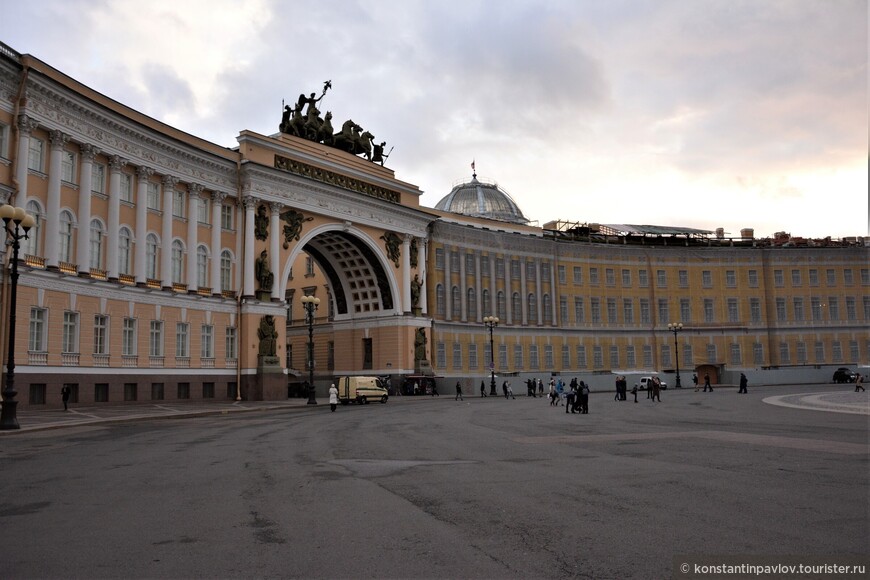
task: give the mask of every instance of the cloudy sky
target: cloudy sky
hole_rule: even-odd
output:
[[[141,112],[220,145],[234,147],[240,130],[276,133],[283,99],[294,102],[300,93],[320,92],[327,78],[334,84],[319,107],[340,122],[351,118],[393,149],[387,163],[399,178],[423,189],[422,205],[432,207],[459,182],[470,178],[472,159],[479,177],[502,186],[531,220],[670,225],[738,232],[749,226],[762,238],[780,230],[807,237],[868,235],[868,0],[438,0],[27,0],[0,0],[3,24],[0,40],[19,52],[28,53],[93,88]]]

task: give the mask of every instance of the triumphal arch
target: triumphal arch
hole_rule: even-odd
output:
[[[287,385],[307,383],[311,374],[308,349],[310,331],[314,338],[313,376],[319,395],[337,374],[408,375],[426,371],[425,335],[431,324],[424,285],[427,265],[427,230],[435,216],[419,208],[420,189],[398,179],[385,164],[384,142],[373,146],[374,136],[349,119],[338,132],[331,129],[332,112],[321,117],[314,94],[309,99],[302,94],[295,107],[286,106],[278,134],[268,136],[245,130],[238,137],[240,157],[239,186],[244,212],[242,247],[241,340],[242,391],[246,399],[277,399],[287,397]],[[314,296],[321,301],[310,329],[300,298]]]

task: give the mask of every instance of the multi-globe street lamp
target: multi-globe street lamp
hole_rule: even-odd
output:
[[[22,208],[6,204],[0,207],[0,217],[3,221],[6,234],[11,243],[13,252],[11,261],[10,286],[10,311],[8,321],[8,353],[6,369],[6,378],[3,391],[2,410],[0,414],[0,430],[11,430],[20,428],[17,418],[17,407],[18,401],[14,400],[17,394],[14,385],[14,371],[15,367],[14,358],[16,319],[17,285],[19,275],[18,266],[20,240],[28,238],[28,232],[35,224],[35,219]]]
[[[668,330],[674,333],[674,337],[675,350],[676,372],[676,381],[675,388],[681,388],[681,381],[679,369],[679,360],[678,343],[677,336],[679,332],[683,330],[683,323],[668,323]]]
[[[309,398],[307,404],[318,404],[315,397],[314,376],[314,346],[313,337],[314,315],[321,300],[315,296],[306,295],[301,298],[302,305],[305,311],[305,321],[308,327],[308,357],[307,355],[309,374]]]
[[[497,395],[496,390],[494,359],[494,353],[493,330],[499,323],[499,318],[494,316],[486,316],[483,320],[484,323],[489,332],[490,348],[490,366],[491,374],[490,395]]]

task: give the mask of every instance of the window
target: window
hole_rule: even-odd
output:
[[[137,401],[137,383],[124,383],[124,400],[129,402],[130,401]]]
[[[211,325],[201,325],[201,350],[200,357],[203,359],[214,359],[214,342],[213,338],[214,327]]]
[[[684,323],[691,323],[691,307],[689,298],[680,298],[680,322]]]
[[[730,343],[730,363],[733,365],[737,365],[742,364],[742,359],[741,348],[739,343]]]
[[[669,310],[669,304],[667,299],[658,299],[658,323],[663,325],[668,323],[670,319]]]
[[[582,275],[582,267],[575,266],[573,269],[573,283],[576,285],[582,285],[583,278]]]
[[[65,311],[63,318],[62,340],[61,353],[78,353],[78,334],[79,314],[75,312]]]
[[[713,284],[712,279],[712,272],[709,270],[702,270],[702,286],[705,288],[712,288]]]
[[[544,324],[552,324],[552,313],[553,311],[552,306],[552,302],[548,293],[542,296],[542,316]]]
[[[514,368],[518,370],[524,368],[523,353],[522,345],[518,344],[514,346]]]
[[[591,322],[598,325],[601,321],[600,299],[598,298],[591,298],[590,301],[591,318]]]
[[[174,217],[183,218],[185,217],[185,198],[186,200],[185,192],[178,189],[173,190],[173,197],[172,212]]]
[[[590,267],[589,272],[590,284],[594,285],[598,285],[599,281],[598,268],[596,267]]]
[[[97,219],[92,219],[90,225],[90,237],[89,266],[90,270],[101,269],[103,261],[102,248],[102,244],[104,233],[104,229],[101,221]]]
[[[792,269],[791,272],[792,287],[801,287],[801,271],[797,269]]]
[[[105,178],[105,166],[101,164],[95,163],[92,166],[92,192],[100,194],[104,194],[106,189]]]
[[[436,348],[436,366],[439,368],[446,368],[446,350],[444,342],[438,342]]]
[[[753,344],[753,363],[759,366],[764,364],[764,357],[763,344],[758,342]]]
[[[850,360],[855,361],[859,360],[860,357],[858,341],[850,340],[849,346],[850,352]]]
[[[576,347],[577,363],[577,367],[581,369],[587,368],[587,362],[586,349],[584,345],[579,345]]]
[[[307,277],[314,276],[315,273],[314,268],[314,262],[311,256],[305,256],[305,276]]]
[[[68,183],[74,184],[76,177],[75,168],[76,170],[76,154],[65,149],[62,153],[61,170],[61,180]]]
[[[603,368],[604,365],[603,360],[603,352],[601,346],[593,346],[593,368]]]
[[[626,348],[626,367],[630,369],[636,368],[636,356],[635,347],[632,345],[628,345]]]
[[[0,158],[8,159],[9,157],[8,149],[9,139],[9,125],[4,123],[0,122]]]
[[[644,368],[649,369],[653,369],[652,345],[643,345],[643,364]]]
[[[566,344],[562,344],[562,369],[568,369],[571,367],[570,354],[570,347]]]
[[[234,228],[233,218],[234,214],[233,207],[229,205],[223,204],[221,206],[221,227],[223,230],[232,231]]]
[[[856,303],[854,297],[846,297],[846,314],[847,320],[852,321],[857,320]]]
[[[149,279],[157,279],[158,251],[158,240],[156,234],[148,234],[146,238],[146,277]]]
[[[750,312],[751,322],[756,323],[761,323],[761,309],[760,300],[757,298],[750,298]]]
[[[237,359],[237,329],[234,327],[227,327],[225,333],[225,347],[226,351],[225,355],[226,359]]]
[[[437,284],[435,289],[436,305],[436,311],[437,315],[442,316],[446,316],[446,304],[445,289],[441,284]]]
[[[372,368],[373,354],[373,338],[363,338],[363,364],[362,362],[363,369],[368,370]]]
[[[715,322],[715,316],[714,301],[713,299],[705,298],[703,303],[704,311],[704,319],[705,323],[711,323]]]
[[[133,203],[133,197],[132,176],[128,174],[122,173],[120,176],[120,199],[122,202]]]
[[[830,321],[840,321],[839,302],[838,297],[830,296],[832,297],[828,297],[828,305],[829,317]]]
[[[784,298],[776,298],[776,312],[777,322],[787,322],[786,303]]]
[[[104,355],[108,354],[108,336],[109,320],[107,315],[95,315],[94,320],[94,335],[93,354],[100,355]]]
[[[221,290],[224,291],[232,291],[232,258],[231,254],[227,249],[221,252],[220,272]]]
[[[29,403],[33,405],[42,405],[46,404],[46,384],[42,383],[31,383],[29,386]]]
[[[618,322],[617,317],[617,313],[616,298],[607,298],[606,301],[607,315],[607,319],[609,324],[615,324]]]
[[[849,268],[843,270],[844,284],[850,286],[854,284],[853,271]]]
[[[451,318],[458,318],[461,313],[461,294],[459,288],[456,286],[454,286],[451,291]]]
[[[757,270],[752,269],[748,271],[748,285],[753,288],[757,288],[759,283]]]
[[[507,350],[507,345],[503,344],[498,345],[499,353],[499,367],[503,369],[508,369]]]
[[[45,142],[37,138],[31,136],[29,140],[28,163],[28,169],[36,172],[43,173],[44,161]]]
[[[860,271],[861,285],[870,285],[870,269],[866,268],[862,268]]]
[[[783,270],[778,269],[774,271],[774,283],[776,287],[784,287],[784,274]]]
[[[124,318],[122,326],[122,356],[135,356],[137,353],[136,328],[136,319],[130,318]]]
[[[119,236],[119,248],[118,265],[119,273],[128,275],[131,274],[131,256],[133,240],[132,232],[128,228],[124,227],[120,229]]]
[[[490,278],[490,263],[488,254],[481,256],[481,274],[483,278]]]
[[[529,366],[530,370],[538,370],[540,367],[539,360],[539,356],[538,345],[533,344],[528,348],[530,349],[529,358]]]
[[[477,306],[476,293],[473,288],[469,288],[467,292],[467,316],[469,320],[475,320],[477,317]]]
[[[809,282],[810,286],[819,286],[819,274],[817,269],[809,269]]]
[[[495,264],[496,266],[496,276],[499,278],[504,278],[505,272],[505,262],[503,258],[496,258]]]
[[[717,349],[715,344],[706,344],[707,358],[707,363],[717,363]]]
[[[728,319],[730,323],[739,323],[739,315],[738,300],[735,298],[727,298]]]
[[[622,269],[621,273],[622,279],[622,287],[631,287],[631,271],[627,269]]]
[[[610,268],[605,268],[605,284],[608,286],[615,286],[615,273],[614,269]]]
[[[796,345],[796,352],[797,362],[800,364],[806,364],[808,360],[807,357],[806,345],[804,341],[799,341]]]
[[[682,362],[683,360],[683,365],[690,368],[694,366],[692,345],[689,343],[685,343],[683,346],[683,355]]]
[[[208,254],[206,248],[200,245],[197,249],[197,286],[200,288],[204,288],[208,286]]]
[[[189,323],[184,323],[180,322],[176,324],[176,350],[175,354],[176,358],[189,358]]]
[[[183,275],[184,273],[184,248],[182,243],[179,239],[172,242],[171,264],[172,272],[172,284],[183,283],[184,279]]]
[[[30,332],[28,348],[29,352],[45,352],[47,349],[47,336],[46,332],[47,316],[47,310],[42,308],[34,308],[30,309],[30,322],[29,326]]]
[[[540,264],[541,270],[541,274],[542,280],[550,280],[551,275],[550,262],[541,262]]]
[[[576,323],[585,323],[584,301],[583,297],[574,297],[574,315]]]
[[[545,368],[550,369],[554,368],[554,354],[552,345],[549,344],[544,346],[544,353],[545,361],[544,359]]]
[[[609,365],[611,369],[615,369],[619,368],[619,351],[618,346],[612,345],[609,350]]]
[[[94,386],[94,402],[109,402],[109,387],[108,383],[96,383]]]
[[[671,358],[671,352],[669,344],[662,344],[660,348],[660,365],[663,367],[669,367],[672,365]]]
[[[438,270],[444,270],[445,264],[444,262],[445,258],[444,248],[436,248],[435,253],[435,268]]]
[[[736,287],[736,272],[733,270],[726,270],[726,286],[730,288]]]
[[[160,187],[158,183],[152,182],[148,182],[147,184],[146,205],[148,209],[160,211]]]
[[[639,286],[644,288],[649,286],[649,275],[648,270],[644,269],[639,269],[638,274]]]
[[[688,288],[688,270],[678,270],[678,283],[681,288]]]
[[[833,341],[832,344],[832,361],[840,363],[843,362],[843,358],[842,347],[840,341]]]
[[[210,200],[206,197],[199,197],[197,203],[197,221],[202,224],[209,224],[210,206]]]
[[[185,400],[190,398],[190,386],[189,382],[182,382],[177,384],[177,399]]]
[[[799,297],[795,297],[793,300],[794,318],[795,321],[803,321],[804,319],[803,299]]]
[[[864,320],[870,320],[870,296],[863,296],[862,300],[863,306]]]
[[[567,277],[566,268],[564,265],[558,265],[558,280],[560,285],[564,285],[567,281]]]
[[[666,274],[666,270],[657,270],[656,276],[657,278],[657,287],[662,288],[666,287],[667,283]]]
[[[814,296],[810,298],[811,306],[811,316],[813,321],[817,322],[822,320],[822,304],[820,298]]]
[[[786,364],[790,363],[790,351],[789,346],[787,342],[781,342],[779,346],[780,356],[780,364]]]
[[[640,324],[651,324],[651,313],[649,299],[641,298],[639,302],[640,306]]]
[[[477,369],[478,367],[477,344],[471,342],[468,346],[468,353],[469,369]]]
[[[465,266],[466,274],[472,276],[476,273],[474,254],[472,253],[464,253],[465,261]]]
[[[164,325],[163,321],[154,320],[150,321],[149,342],[149,356],[154,357],[164,357],[164,346],[163,333]]]
[[[511,275],[512,279],[521,279],[520,270],[520,262],[517,260],[511,260],[510,265],[511,271]]]
[[[215,395],[214,382],[203,382],[202,389],[202,399],[214,398]]]
[[[63,262],[70,262],[72,253],[73,215],[68,211],[65,210],[61,212],[60,221],[60,245],[58,259]]]
[[[515,321],[519,320],[521,316],[522,310],[522,306],[520,294],[516,292],[511,295],[511,303],[512,313]]]
[[[526,261],[526,276],[528,281],[535,281],[537,278],[536,273],[536,263],[532,261]]]
[[[21,241],[21,250],[24,255],[30,255],[35,256],[39,255],[38,242],[42,222],[41,211],[39,204],[32,200],[27,202],[26,206],[26,211],[34,217],[35,223],[29,233],[27,238]]]
[[[836,286],[836,275],[834,269],[826,269],[826,280],[827,286]]]
[[[537,323],[537,299],[534,293],[530,293],[527,298],[528,310],[528,320],[529,324],[533,324]]]

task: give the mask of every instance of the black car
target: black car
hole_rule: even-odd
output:
[[[834,372],[833,377],[833,382],[838,383],[854,383],[857,379],[857,373],[845,367],[840,367]]]

